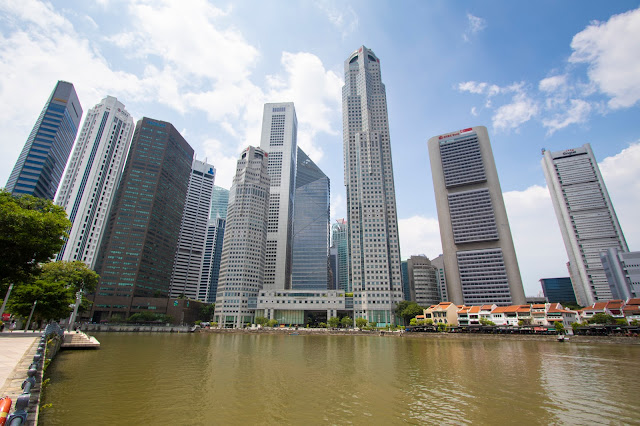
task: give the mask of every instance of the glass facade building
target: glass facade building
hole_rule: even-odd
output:
[[[292,269],[292,289],[327,289],[329,285],[329,227],[330,205],[330,180],[302,150],[298,147],[297,158],[296,185],[294,203],[293,238]]]
[[[559,278],[544,278],[540,280],[544,295],[548,302],[553,303],[577,303],[575,295],[570,277],[561,277]]]
[[[93,321],[110,317],[113,313],[130,314],[132,296],[151,297],[169,297],[169,288],[192,166],[193,150],[171,123],[145,118],[137,122],[130,151],[109,217],[109,221],[97,260],[96,271],[100,276],[92,311]]]
[[[332,226],[332,244],[337,250],[337,263],[336,267],[337,273],[337,285],[336,289],[344,291],[348,293],[352,292],[352,287],[349,278],[349,263],[350,259],[349,254],[349,242],[348,225],[346,219],[338,219]]]
[[[9,192],[15,195],[26,194],[53,200],[60,182],[75,139],[83,112],[73,84],[62,81],[58,81],[35,124],[11,173],[5,188]]]

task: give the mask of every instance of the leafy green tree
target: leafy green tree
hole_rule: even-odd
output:
[[[429,318],[428,318],[424,320],[424,325],[433,325],[433,319]]]
[[[71,309],[69,305],[75,303],[75,294],[72,288],[59,281],[37,280],[23,284],[14,288],[8,301],[9,312],[28,318],[35,301],[37,301],[32,320],[39,321],[57,320],[69,316]]]
[[[319,328],[326,328],[327,326],[327,324],[323,322],[320,322],[318,325]]]
[[[412,318],[410,321],[410,325],[412,326],[416,326],[419,324],[417,324],[418,322],[416,318]]]
[[[340,322],[343,328],[348,328],[352,326],[353,325],[353,321],[350,317],[346,316],[340,320]]]
[[[331,317],[330,319],[329,317],[328,323],[329,327],[333,328],[337,328],[340,324],[340,322],[339,318],[335,317]]]
[[[419,315],[423,314],[424,308],[419,305],[415,302],[406,301],[402,301],[396,304],[395,312],[396,316],[401,317],[405,324],[409,323],[411,319]]]
[[[267,326],[270,327],[274,327],[278,325],[278,321],[274,319],[270,319],[269,321],[268,319]]]
[[[263,327],[266,326],[269,320],[266,317],[262,316],[257,316],[255,319],[256,324],[263,326]]]
[[[13,283],[19,284],[29,282],[31,277],[38,271],[40,264],[47,262],[60,250],[64,242],[63,238],[67,236],[66,230],[71,226],[64,209],[48,200],[26,195],[14,196],[3,189],[0,193],[0,283],[4,284]]]
[[[356,327],[360,328],[360,329],[364,328],[367,324],[367,320],[364,318],[356,318],[355,323],[356,323]]]
[[[632,326],[636,326],[640,325],[638,320],[635,319],[633,320],[628,324]]]
[[[560,334],[564,334],[565,330],[565,329],[564,325],[562,321],[555,321],[554,323],[554,327],[557,333]]]
[[[172,323],[173,319],[170,315],[154,313],[150,312],[139,312],[131,315],[127,320],[127,322],[134,323]]]
[[[439,323],[437,329],[438,327],[438,331],[443,332],[447,329],[447,328],[446,324],[442,323]]]
[[[200,310],[199,314],[199,318],[201,321],[210,322],[214,315],[215,309],[215,304],[211,303],[212,304],[207,304],[203,306]]]
[[[599,313],[595,314],[588,320],[589,324],[616,324],[616,320],[613,316],[602,313]]]
[[[624,326],[628,325],[628,323],[626,319],[622,318],[616,318],[615,321],[616,321],[616,325]]]
[[[377,329],[377,322],[368,322],[368,325],[367,323],[368,328],[373,330],[376,329]]]
[[[479,321],[480,324],[486,326],[495,326],[495,324],[494,322],[489,320],[485,318],[480,318]]]
[[[39,275],[39,279],[50,281],[60,282],[71,288],[74,293],[82,289],[86,293],[90,293],[94,291],[97,285],[99,279],[99,275],[88,267],[81,261],[60,261],[58,262],[53,262],[43,265]]]

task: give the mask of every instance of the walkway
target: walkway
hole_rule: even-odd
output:
[[[40,338],[40,333],[17,331],[12,332],[4,332],[0,333],[0,397],[8,395],[15,401],[15,391],[20,389],[21,382],[27,377],[26,373],[36,349],[36,341]],[[18,389],[13,386],[14,382],[18,383]]]

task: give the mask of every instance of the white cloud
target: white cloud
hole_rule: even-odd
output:
[[[569,276],[566,267],[567,257],[557,220],[548,189],[537,185],[528,188],[523,191],[510,191],[503,194],[524,288],[527,295],[537,295],[541,288],[539,282],[539,278],[560,277]]]
[[[337,193],[333,191],[330,198],[330,216],[333,220],[346,218],[346,202],[344,197],[342,193]],[[331,182],[333,187],[335,187],[335,183]]]
[[[230,155],[225,155],[226,150],[223,143],[219,140],[211,138],[205,140],[202,144],[207,162],[214,165],[216,169],[215,185],[222,187],[229,190],[233,182],[233,177],[236,175],[237,161],[240,155],[240,151],[239,150],[236,156]]]
[[[611,200],[626,238],[630,251],[640,251],[640,222],[638,218],[638,209],[640,205],[640,161],[640,141],[632,144],[615,156],[605,158],[599,165],[604,180]]]
[[[516,129],[522,124],[528,121],[538,114],[538,106],[533,99],[529,98],[525,93],[518,93],[512,98],[512,102],[498,108],[492,118],[493,126],[495,130],[509,130]]]
[[[485,19],[475,16],[467,12],[468,26],[463,36],[464,41],[469,41],[470,37],[478,33],[486,28],[487,24]]]
[[[548,133],[551,134],[558,130],[566,127],[572,124],[582,123],[586,122],[592,109],[590,104],[584,100],[576,99],[570,99],[568,110],[549,119],[543,119],[542,122],[544,127],[548,128]]]
[[[478,116],[477,108],[475,106],[471,108],[470,113],[474,116]]]
[[[502,89],[497,85],[484,82],[466,81],[468,82],[458,83],[458,90],[462,92],[469,92],[475,94],[483,94],[489,96],[493,96],[497,94],[501,93]]]
[[[402,258],[406,259],[413,255],[424,254],[431,260],[442,253],[441,242],[438,220],[434,218],[416,215],[409,218],[398,220],[399,234]]]
[[[588,75],[592,82],[596,84],[600,91],[610,96],[609,107],[614,109],[634,106],[640,99],[640,35],[640,8],[625,13],[613,16],[606,22],[594,22],[582,31],[575,35],[572,41],[571,46],[574,51],[568,61],[574,63],[585,63],[589,65]]]
[[[562,89],[566,86],[567,82],[567,75],[558,75],[550,77],[544,79],[539,82],[539,90],[545,92],[554,92]]]
[[[351,6],[341,2],[337,3],[327,0],[322,0],[314,3],[318,8],[326,14],[329,20],[341,33],[343,38],[352,33],[358,29],[359,21],[358,16]]]

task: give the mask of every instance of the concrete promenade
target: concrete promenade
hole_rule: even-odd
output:
[[[0,333],[0,397],[9,396],[13,401],[11,413],[13,411],[17,398],[22,392],[21,387],[22,383],[27,377],[27,370],[32,361],[37,349],[37,342],[42,334],[39,332],[32,332],[15,331]]]

